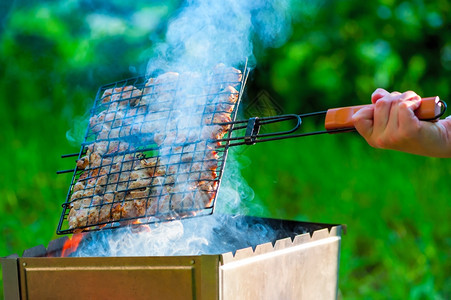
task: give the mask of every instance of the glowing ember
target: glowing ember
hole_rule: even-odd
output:
[[[132,222],[133,226],[134,224],[133,228],[133,232],[151,232],[151,229],[149,225],[143,224],[142,223],[140,219],[138,219]]]
[[[76,251],[80,243],[86,234],[87,233],[75,233],[77,234],[73,234],[72,237],[69,237],[64,244],[62,251],[61,257],[67,257],[71,254]]]

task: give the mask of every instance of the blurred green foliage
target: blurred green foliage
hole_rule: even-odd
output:
[[[0,4],[1,31],[0,40],[0,157],[4,158],[0,175],[0,256],[17,253],[55,238],[55,231],[70,181],[70,175],[56,175],[56,170],[73,168],[73,159],[59,159],[61,154],[77,152],[85,130],[85,117],[100,85],[144,73],[155,39],[163,35],[168,21],[180,3],[137,0],[132,3],[121,1],[70,0],[66,1],[18,1]],[[451,238],[449,220],[451,214],[448,198],[450,194],[451,161],[372,149],[356,134],[339,134],[273,142],[234,150],[242,165],[242,173],[257,196],[251,201],[245,202],[252,214],[309,221],[347,224],[348,232],[343,238],[339,280],[340,294],[346,299],[445,299],[451,297],[450,262]],[[447,0],[428,2],[424,0],[401,1],[397,0],[359,1],[355,0],[305,0],[293,5],[294,21],[291,38],[282,46],[274,49],[260,49],[256,40],[257,69],[252,73],[243,107],[256,100],[263,90],[286,113],[311,112],[337,106],[367,103],[376,86],[399,91],[413,90],[424,96],[439,95],[443,100],[451,99],[451,31],[449,20],[451,5]],[[252,210],[260,204],[264,210]]]

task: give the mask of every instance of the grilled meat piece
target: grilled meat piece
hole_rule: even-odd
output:
[[[209,94],[216,94],[225,88],[229,86],[235,87],[239,85],[242,79],[242,75],[241,71],[232,67],[228,67],[222,63],[215,66],[209,77]]]
[[[126,87],[113,88],[107,89],[102,96],[101,100],[105,105],[105,103],[112,104],[116,103],[119,105],[129,105],[133,106],[137,104],[142,94],[141,90],[140,90],[133,86],[124,86]]]

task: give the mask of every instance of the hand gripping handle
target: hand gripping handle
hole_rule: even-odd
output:
[[[365,105],[344,107],[331,109],[327,110],[325,121],[325,129],[329,131],[330,130],[343,129],[353,129],[354,127],[352,120],[352,117],[356,112],[365,107],[370,107],[375,104],[368,104],[370,105]],[[420,120],[431,121],[438,119],[445,112],[446,106],[445,102],[441,101],[438,97],[430,97],[426,98],[422,98],[421,104],[419,108],[415,110],[415,114]]]

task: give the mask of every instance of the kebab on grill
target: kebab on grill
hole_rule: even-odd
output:
[[[188,208],[199,209],[210,206],[217,189],[217,170],[219,157],[215,150],[215,143],[210,141],[224,137],[230,125],[223,124],[231,121],[231,115],[238,98],[238,92],[235,88],[241,79],[241,72],[221,64],[214,69],[207,83],[200,90],[198,97],[204,97],[205,104],[198,123],[186,125],[186,128],[174,128],[170,118],[184,115],[184,105],[190,106],[190,100],[180,107],[173,107],[180,79],[184,81],[194,78],[197,80],[201,77],[193,73],[181,73],[169,72],[148,80],[142,90],[134,86],[117,87],[105,90],[100,100],[102,109],[90,118],[89,130],[95,134],[95,141],[87,147],[87,153],[77,161],[77,168],[81,173],[71,190],[68,222],[71,229],[136,218],[153,216],[157,213],[170,213]],[[159,156],[147,157],[124,139],[135,135],[150,140],[158,146]],[[197,96],[190,92],[184,95],[186,100]],[[190,126],[199,127],[198,132],[191,130]]]

